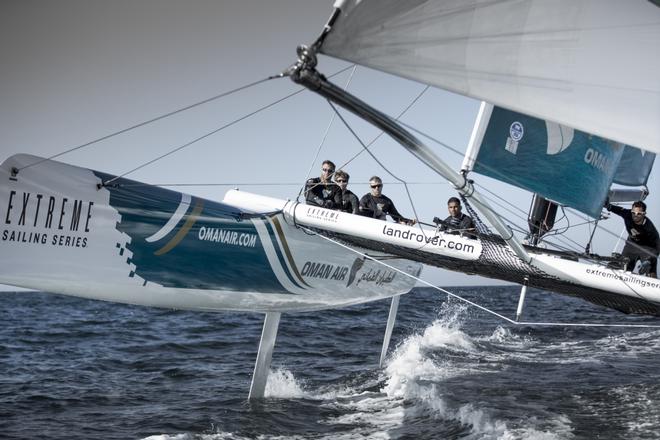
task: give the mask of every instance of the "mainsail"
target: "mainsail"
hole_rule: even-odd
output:
[[[657,47],[660,36],[660,6],[647,0],[532,0],[510,1],[446,0],[347,0],[340,3],[341,13],[320,49],[323,53],[473,97],[509,109],[654,152],[660,152],[660,82],[656,74],[660,69],[660,52]]]

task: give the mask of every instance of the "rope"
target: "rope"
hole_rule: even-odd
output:
[[[427,85],[411,102],[410,104],[403,109],[395,119],[397,121],[417,102],[430,87]],[[343,168],[349,164],[365,151],[365,149],[361,149],[361,150],[341,166],[339,169]],[[382,130],[377,136],[368,143],[367,142],[367,147],[369,147],[377,141],[381,136],[386,133]]]
[[[244,120],[258,113],[276,105],[283,101],[292,97],[306,90],[301,88],[297,91],[290,94],[256,110],[234,120],[214,130],[194,139],[159,156],[146,162],[103,183],[103,185],[107,185],[123,177],[147,166],[204,139]]]
[[[122,184],[121,186],[126,188],[133,187],[160,186],[158,187],[183,187],[206,186],[285,186],[299,186],[300,182],[264,182],[260,183],[248,182],[235,182],[223,183],[219,182],[211,183],[156,183],[150,184],[137,182],[139,183]],[[412,186],[415,185],[449,185],[445,182],[407,182],[405,183]],[[391,185],[402,185],[402,182],[383,182],[384,184]],[[352,182],[353,184],[364,185],[369,182]]]
[[[117,131],[96,139],[74,147],[27,165],[19,169],[19,171],[39,164],[44,162],[97,143],[127,132],[166,118],[182,112],[213,101],[220,98],[228,96],[235,93],[279,77],[280,76],[271,76],[237,88],[226,92],[221,93],[212,97],[189,105],[184,107],[136,124],[124,129]]]
[[[369,143],[365,145],[355,133],[348,125],[345,119],[341,117],[335,106],[329,101],[328,102],[334,110],[333,116],[326,130],[326,132],[309,169],[307,173],[306,181],[308,179],[312,168],[316,162],[322,145],[325,141],[329,130],[336,116],[338,115],[342,121],[348,128],[350,132],[354,135],[363,148],[356,154],[347,161],[337,168],[342,169],[348,165],[366,150],[375,160],[375,156],[370,152],[369,147],[379,139],[384,134],[383,130],[373,139]],[[399,114],[395,119],[397,120],[405,114],[423,95],[431,86],[426,85],[423,89]],[[402,184],[406,187],[406,191],[414,213],[416,221],[420,222],[417,214],[410,194],[407,187],[407,182],[395,176],[384,167],[377,159],[376,161],[391,175],[400,181],[395,184]],[[346,90],[355,71],[355,67],[344,89]],[[299,193],[296,200],[299,200],[299,197],[306,188],[304,186]]]
[[[300,88],[300,89],[264,106],[237,119],[219,128],[205,134],[193,140],[173,149],[166,153],[146,162],[141,165],[111,179],[103,183],[103,185],[109,184],[116,180],[136,171],[185,148],[210,136],[250,117],[258,113],[274,106],[308,89],[304,88]],[[339,74],[349,69],[349,66],[330,76],[332,77]],[[280,78],[283,76],[279,75],[269,77],[269,79]]]
[[[416,222],[419,222],[419,217],[418,215],[406,182],[402,179],[397,176],[386,167],[368,148],[348,123],[341,115],[336,107],[332,102],[328,101],[330,105],[347,128],[353,135],[367,153],[373,158],[376,163],[382,167],[385,171],[402,184],[403,184],[408,197],[410,203],[413,210]],[[427,237],[423,230],[420,225],[420,229],[425,237]]]
[[[312,230],[303,226],[298,226],[311,235],[315,235],[361,256],[369,259],[414,280],[456,299],[496,317],[510,324],[517,326],[533,326],[556,327],[601,327],[624,328],[660,328],[660,325],[640,324],[615,324],[593,323],[576,323],[554,322],[542,322],[516,321],[509,318],[486,307],[469,300],[440,287],[432,284],[420,278],[405,272],[382,261],[376,259],[351,247],[323,235],[319,234]]]
[[[56,158],[77,150],[84,148],[127,132],[147,125],[191,109],[238,92],[255,86],[273,79],[281,78],[284,76],[280,73],[239,87],[203,100],[169,112],[120,130],[111,133],[85,143],[65,150],[22,167],[18,171],[31,167]],[[184,145],[168,153],[122,175],[117,177],[122,177],[136,170],[189,145]],[[329,76],[331,78],[342,73],[352,67],[350,66],[340,70]],[[193,141],[189,144],[191,144],[208,136],[216,132],[212,132]],[[292,94],[291,96],[304,90],[302,87],[298,92]]]
[[[309,178],[312,170],[315,165],[321,150],[325,142],[331,128],[334,122],[336,115],[335,113],[332,113],[331,118],[326,129],[321,141],[318,147],[315,155],[306,174],[304,181],[306,182]],[[357,65],[353,65],[353,69],[344,87],[346,91],[356,71]],[[306,185],[303,185],[298,194],[295,200],[299,200],[300,196],[304,193],[306,189]]]

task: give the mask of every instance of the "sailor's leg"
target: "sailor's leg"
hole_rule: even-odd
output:
[[[621,255],[628,258],[627,266],[626,267],[626,271],[633,272],[636,266],[639,256],[637,250],[633,244],[626,242],[622,251]]]
[[[264,397],[266,385],[270,368],[271,360],[278,329],[281,313],[279,312],[269,312],[265,314],[264,323],[251,385],[249,395],[249,399],[260,399]]]
[[[392,296],[392,299],[386,329],[383,342],[379,364],[380,367],[382,367],[386,356],[390,341],[392,333],[393,327],[395,321],[399,303],[400,295]]]

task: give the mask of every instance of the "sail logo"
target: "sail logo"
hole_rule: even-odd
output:
[[[86,234],[90,232],[90,224],[94,202],[46,195],[40,193],[20,192],[10,190],[5,212],[3,216],[5,227],[0,237],[3,241],[12,242],[71,247],[87,247],[87,237],[79,234]]]
[[[524,128],[521,122],[516,121],[511,124],[509,132],[512,139],[517,142],[521,140],[524,134]]]
[[[584,158],[584,162],[593,167],[601,171],[607,171],[612,168],[614,164],[612,158],[589,147],[585,153]]]
[[[505,150],[515,155],[517,152],[518,146],[524,135],[524,128],[523,124],[518,121],[514,121],[510,126],[509,131],[509,136],[507,139],[505,146]]]

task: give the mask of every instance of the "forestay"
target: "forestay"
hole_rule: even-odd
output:
[[[349,0],[339,3],[342,11],[321,47],[323,53],[377,69],[430,84],[506,108],[654,152],[660,152],[660,83],[657,74],[660,69],[660,52],[657,47],[660,36],[660,6],[648,0],[530,0],[514,1],[442,0]]]

